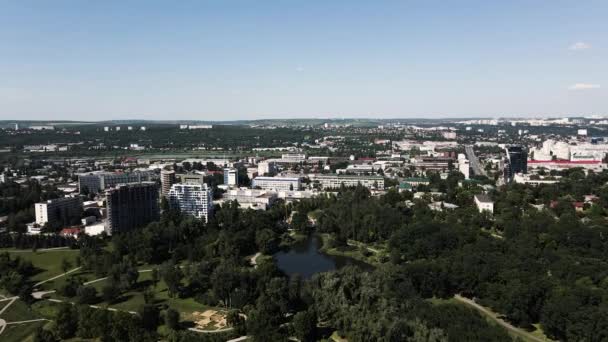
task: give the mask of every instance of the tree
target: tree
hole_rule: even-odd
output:
[[[62,303],[59,308],[55,319],[56,325],[56,330],[57,334],[60,339],[68,339],[74,336],[76,332],[78,325],[78,316],[76,310],[72,304]]]
[[[169,296],[173,297],[179,293],[181,288],[181,281],[183,277],[183,274],[180,268],[171,261],[162,265],[161,270],[161,275],[163,279],[167,286]]]
[[[147,304],[152,304],[155,298],[155,291],[149,286],[143,290],[143,292],[144,302]]]
[[[165,312],[164,319],[166,324],[169,329],[175,330],[179,329],[179,325],[180,317],[179,313],[175,310],[171,308],[168,308]]]
[[[227,320],[227,324],[235,329],[236,334],[241,336],[246,334],[246,322],[238,310],[232,310],[228,312],[226,320]]]
[[[154,287],[155,288],[156,288],[159,281],[160,281],[160,277],[158,268],[153,268],[151,274],[151,280]]]
[[[52,331],[42,328],[44,327],[39,327],[36,331],[34,338],[34,342],[54,342],[58,341],[58,339]]]
[[[64,257],[61,262],[61,268],[63,272],[63,273],[67,273],[67,272],[72,266],[71,262],[66,258]]]
[[[157,307],[151,304],[145,304],[139,309],[138,313],[141,319],[142,327],[146,330],[151,331],[155,331],[159,324],[159,311]]]
[[[82,285],[77,290],[77,295],[76,302],[80,304],[94,304],[97,300],[97,292],[95,288],[93,287],[86,286]]]
[[[312,341],[316,341],[316,336],[317,318],[316,314],[314,310],[309,309],[309,310],[296,313],[293,319],[293,325],[296,337],[301,341],[305,342]]]
[[[120,290],[115,284],[111,283],[109,283],[102,288],[102,297],[105,302],[112,303],[120,296]]]

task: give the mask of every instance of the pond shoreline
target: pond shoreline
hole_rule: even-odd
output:
[[[278,267],[288,275],[292,275],[299,274],[305,278],[309,278],[318,273],[336,270],[349,265],[353,265],[359,267],[364,271],[373,270],[375,266],[363,260],[360,260],[349,255],[340,255],[334,252],[330,249],[328,254],[327,244],[323,242],[324,238],[319,234],[312,233],[294,243],[288,248],[272,255]]]

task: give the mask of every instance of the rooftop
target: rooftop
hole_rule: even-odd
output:
[[[484,203],[493,203],[492,199],[486,194],[478,194],[474,196],[477,200],[478,201]]]

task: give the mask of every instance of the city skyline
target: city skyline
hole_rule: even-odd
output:
[[[139,2],[74,3],[59,1],[51,3],[33,2],[5,3],[0,18],[0,55],[0,120],[73,120],[96,121],[126,119],[223,121],[234,120],[317,118],[425,118],[583,116],[608,114],[606,47],[608,25],[602,16],[608,5],[600,1],[557,1],[493,3],[474,1],[437,5],[411,2],[267,2],[252,4],[246,1],[206,2],[183,1],[178,4]]]

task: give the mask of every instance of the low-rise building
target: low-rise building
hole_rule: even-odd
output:
[[[299,190],[301,187],[301,179],[298,177],[271,177],[259,176],[254,178],[252,182],[252,187],[267,190],[275,190],[279,191],[292,190]]]
[[[241,208],[262,209],[264,210],[271,206],[277,198],[277,192],[258,189],[232,189],[225,192],[220,203],[224,203],[228,201],[237,201]]]
[[[360,184],[365,187],[369,188],[382,189],[384,188],[384,178],[381,176],[364,176],[342,175],[326,175],[316,175],[313,177],[311,177],[314,181],[318,183],[321,189],[335,189],[339,188],[343,186],[348,187],[354,187]]]
[[[494,207],[494,203],[491,199],[487,194],[478,194],[474,196],[474,200],[479,212],[488,211],[493,214]]]

